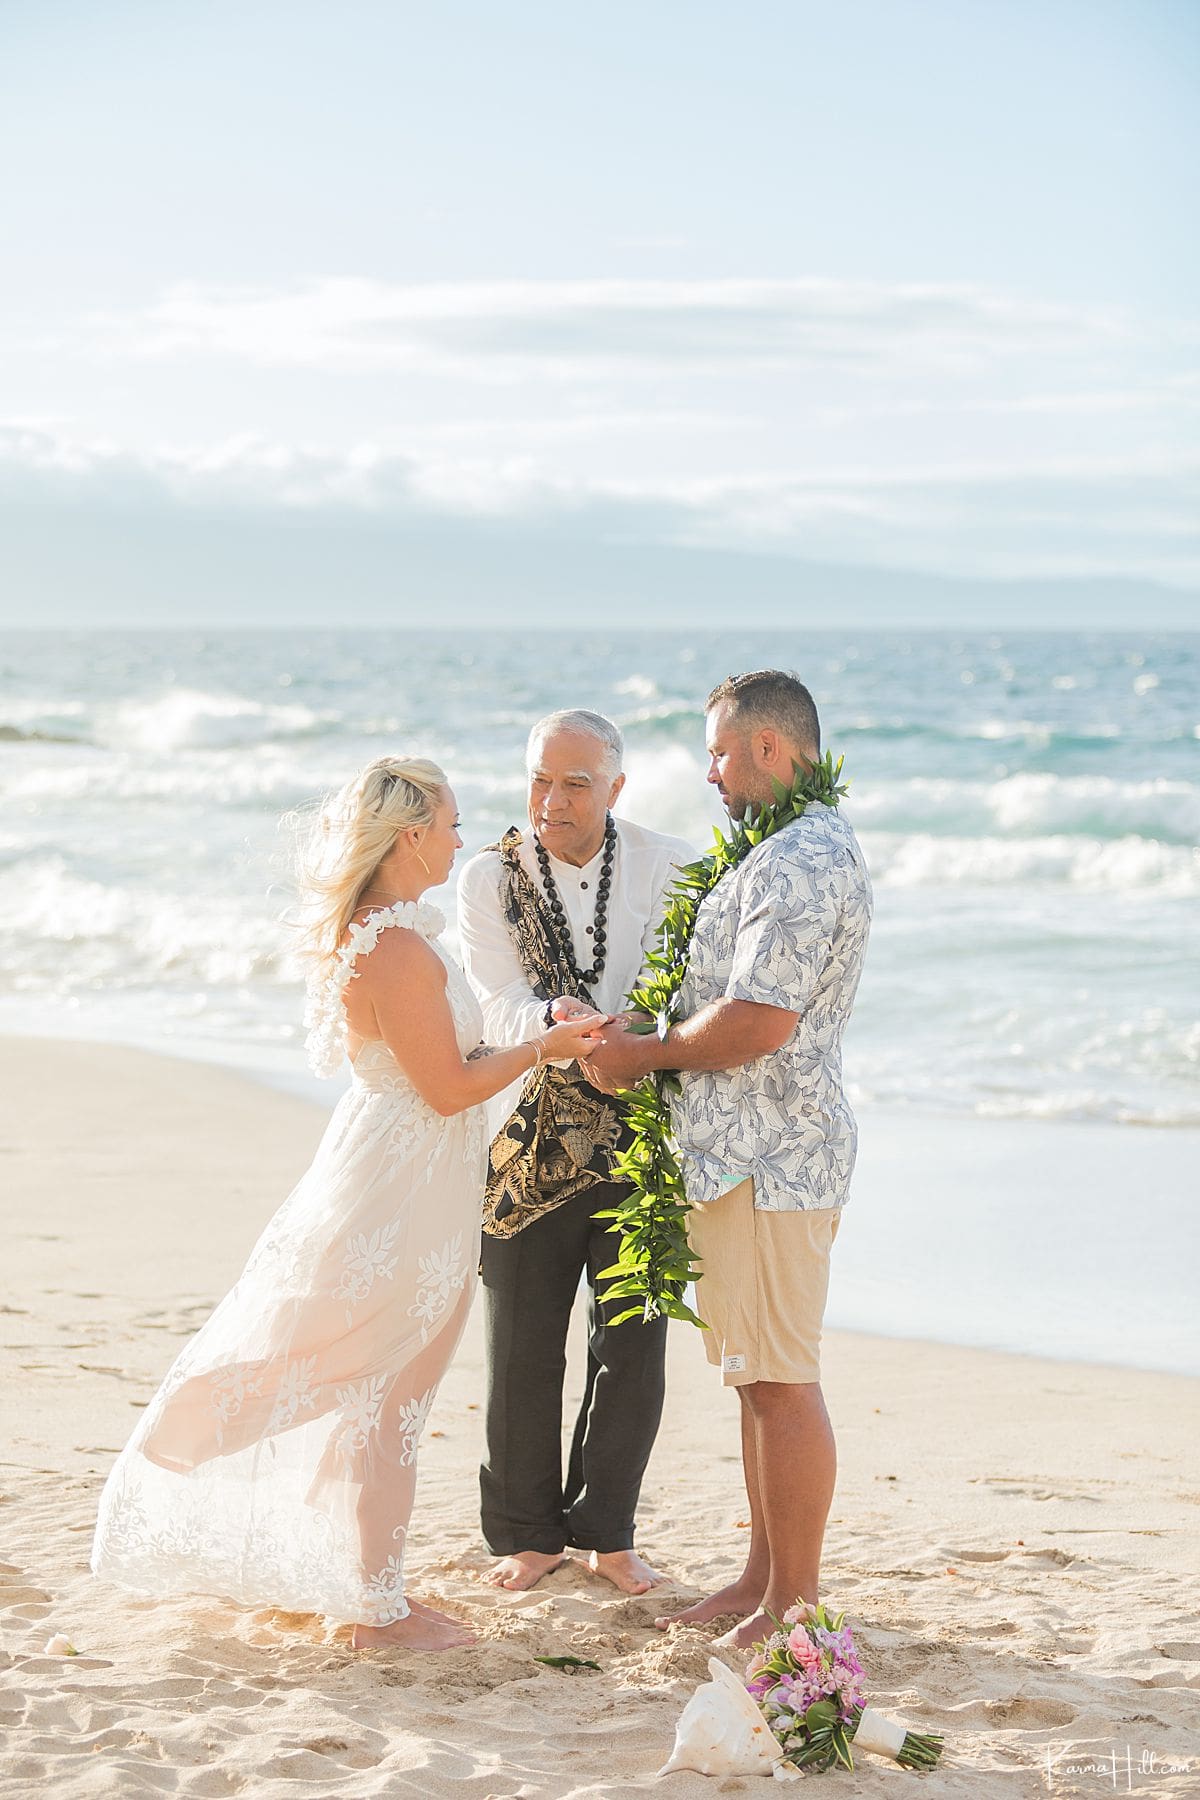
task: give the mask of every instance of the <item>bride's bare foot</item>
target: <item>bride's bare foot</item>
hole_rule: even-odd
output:
[[[655,1570],[630,1548],[606,1553],[590,1551],[588,1565],[592,1572],[606,1578],[624,1593],[633,1596],[640,1595],[663,1582],[665,1578]]]
[[[352,1643],[355,1649],[396,1647],[422,1651],[442,1651],[471,1645],[477,1641],[474,1633],[456,1619],[419,1603],[409,1603],[413,1606],[408,1616],[383,1626],[354,1625]]]
[[[526,1591],[532,1588],[544,1577],[562,1566],[567,1559],[562,1553],[553,1554],[527,1551],[504,1557],[494,1565],[484,1578],[491,1584],[509,1591]]]
[[[762,1590],[750,1586],[743,1577],[689,1607],[677,1615],[657,1618],[654,1623],[658,1629],[665,1630],[672,1624],[698,1625],[708,1623],[720,1617],[731,1615],[741,1620],[758,1609],[763,1597]]]

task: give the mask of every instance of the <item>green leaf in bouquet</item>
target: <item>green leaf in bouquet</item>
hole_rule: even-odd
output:
[[[844,1727],[838,1724],[832,1731],[832,1746],[837,1759],[849,1770],[853,1770],[854,1765],[849,1743]]]

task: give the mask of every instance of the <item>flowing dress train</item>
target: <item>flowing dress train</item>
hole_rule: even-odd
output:
[[[469,1311],[477,1273],[486,1148],[483,1107],[443,1118],[422,1100],[382,1041],[368,1041],[354,1059],[351,1087],[338,1104],[309,1169],[263,1231],[238,1282],[176,1360],[109,1476],[100,1505],[92,1562],[95,1573],[146,1594],[205,1592],[253,1605],[321,1613],[341,1621],[381,1625],[407,1616],[403,1556],[414,1495],[418,1444],[439,1382],[453,1355]],[[403,902],[352,926],[334,972],[313,995],[309,1044],[320,1071],[330,1073],[344,1052],[343,990],[386,927],[414,928],[442,955],[459,1049],[464,1056],[481,1041],[482,1015],[463,973],[436,940],[445,921],[431,905]]]

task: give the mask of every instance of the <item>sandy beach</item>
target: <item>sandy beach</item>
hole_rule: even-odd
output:
[[[231,1282],[258,1230],[306,1164],[327,1117],[318,1107],[221,1070],[92,1044],[0,1041],[5,1258],[0,1310],[0,1725],[0,1794],[274,1796],[622,1796],[660,1791],[671,1800],[766,1789],[758,1780],[655,1779],[683,1704],[705,1673],[712,1639],[700,1629],[656,1633],[650,1620],[734,1573],[746,1515],[737,1452],[736,1397],[717,1386],[694,1331],[672,1332],[667,1415],[644,1488],[640,1546],[675,1585],[629,1601],[574,1562],[527,1595],[500,1596],[478,1579],[488,1560],[477,1535],[475,1471],[481,1443],[482,1354],[477,1315],[437,1403],[425,1443],[409,1565],[412,1588],[475,1624],[480,1646],[440,1657],[351,1652],[346,1634],[315,1618],[239,1610],[215,1598],[147,1602],[95,1582],[86,1566],[97,1495],[107,1468],[174,1353]],[[825,1339],[825,1391],[839,1440],[840,1474],[826,1543],[825,1598],[849,1612],[877,1707],[948,1738],[943,1767],[921,1778],[866,1757],[838,1790],[880,1795],[916,1781],[927,1795],[1200,1794],[1200,1480],[1196,1460],[1199,1383],[1186,1377],[833,1331]],[[569,1677],[532,1660],[563,1651],[595,1658],[602,1670]],[[71,1659],[43,1653],[59,1631],[80,1651]],[[582,1379],[577,1333],[572,1388]]]

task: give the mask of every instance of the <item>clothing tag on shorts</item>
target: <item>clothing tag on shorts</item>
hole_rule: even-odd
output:
[[[746,1357],[742,1354],[724,1356],[722,1366],[724,1372],[731,1373],[744,1372],[746,1367]]]
[[[743,1173],[724,1171],[717,1176],[720,1193],[725,1193],[738,1186],[747,1178]]]

